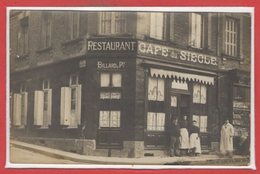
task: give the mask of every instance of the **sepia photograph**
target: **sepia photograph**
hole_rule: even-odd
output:
[[[253,25],[254,13],[253,8],[241,8],[177,7],[165,8],[161,7],[126,8],[98,7],[94,8],[74,7],[63,8],[9,7],[7,11],[7,70],[8,87],[7,100],[7,167],[33,167],[55,168],[66,164],[66,168],[118,168],[119,166],[129,168],[233,168],[255,168],[254,129],[254,55],[253,50],[254,31]]]

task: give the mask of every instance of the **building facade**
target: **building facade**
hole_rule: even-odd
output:
[[[226,118],[230,119],[234,126],[236,138],[249,134],[250,126],[250,73],[251,41],[251,15],[244,13],[199,13],[177,12],[101,12],[79,11],[11,11],[10,18],[10,83],[11,137],[25,141],[89,155],[131,157],[168,155],[169,141],[168,131],[172,118],[182,119],[185,114],[190,124],[196,119],[200,129],[202,148],[204,153],[218,150],[220,128]]]

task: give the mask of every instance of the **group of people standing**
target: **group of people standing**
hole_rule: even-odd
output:
[[[187,116],[182,117],[184,119],[179,122],[177,118],[173,119],[172,121],[173,121],[172,125],[170,129],[170,156],[177,156],[192,155],[192,156],[201,154],[201,148],[200,139],[199,135],[200,131],[196,121],[194,119],[190,128],[188,128],[188,123]]]
[[[172,121],[172,125],[169,132],[170,136],[170,156],[185,156],[183,155],[197,156],[202,153],[201,152],[200,131],[200,130],[195,119],[192,121],[192,125],[188,128],[188,123],[187,116],[183,116],[183,119],[179,122],[177,118],[173,119]],[[232,125],[230,124],[228,119],[227,119],[221,129],[220,146],[220,151],[222,155],[225,155],[232,156],[233,148],[233,140],[234,130]]]

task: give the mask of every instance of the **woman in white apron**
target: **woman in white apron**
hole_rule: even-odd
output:
[[[196,155],[196,156],[200,154],[201,154],[201,146],[199,134],[200,132],[198,125],[197,127],[197,122],[194,120],[190,129],[190,145],[191,153],[192,155]]]
[[[189,147],[190,147],[189,143],[189,139],[188,126],[187,116],[184,116],[183,119],[180,124],[180,145],[179,149],[181,150],[181,155],[187,155]]]

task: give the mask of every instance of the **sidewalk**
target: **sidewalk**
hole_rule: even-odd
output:
[[[28,150],[39,153],[56,158],[60,159],[64,159],[80,163],[95,164],[100,164],[135,165],[201,165],[199,164],[208,165],[212,164],[214,165],[224,163],[224,164],[231,163],[230,165],[235,162],[242,162],[246,163],[248,160],[248,158],[243,156],[233,156],[233,159],[227,158],[221,158],[216,155],[202,155],[198,157],[154,157],[132,158],[128,158],[110,157],[106,157],[88,156],[59,150],[50,148],[22,142],[13,140],[11,140],[11,145],[20,148]]]

